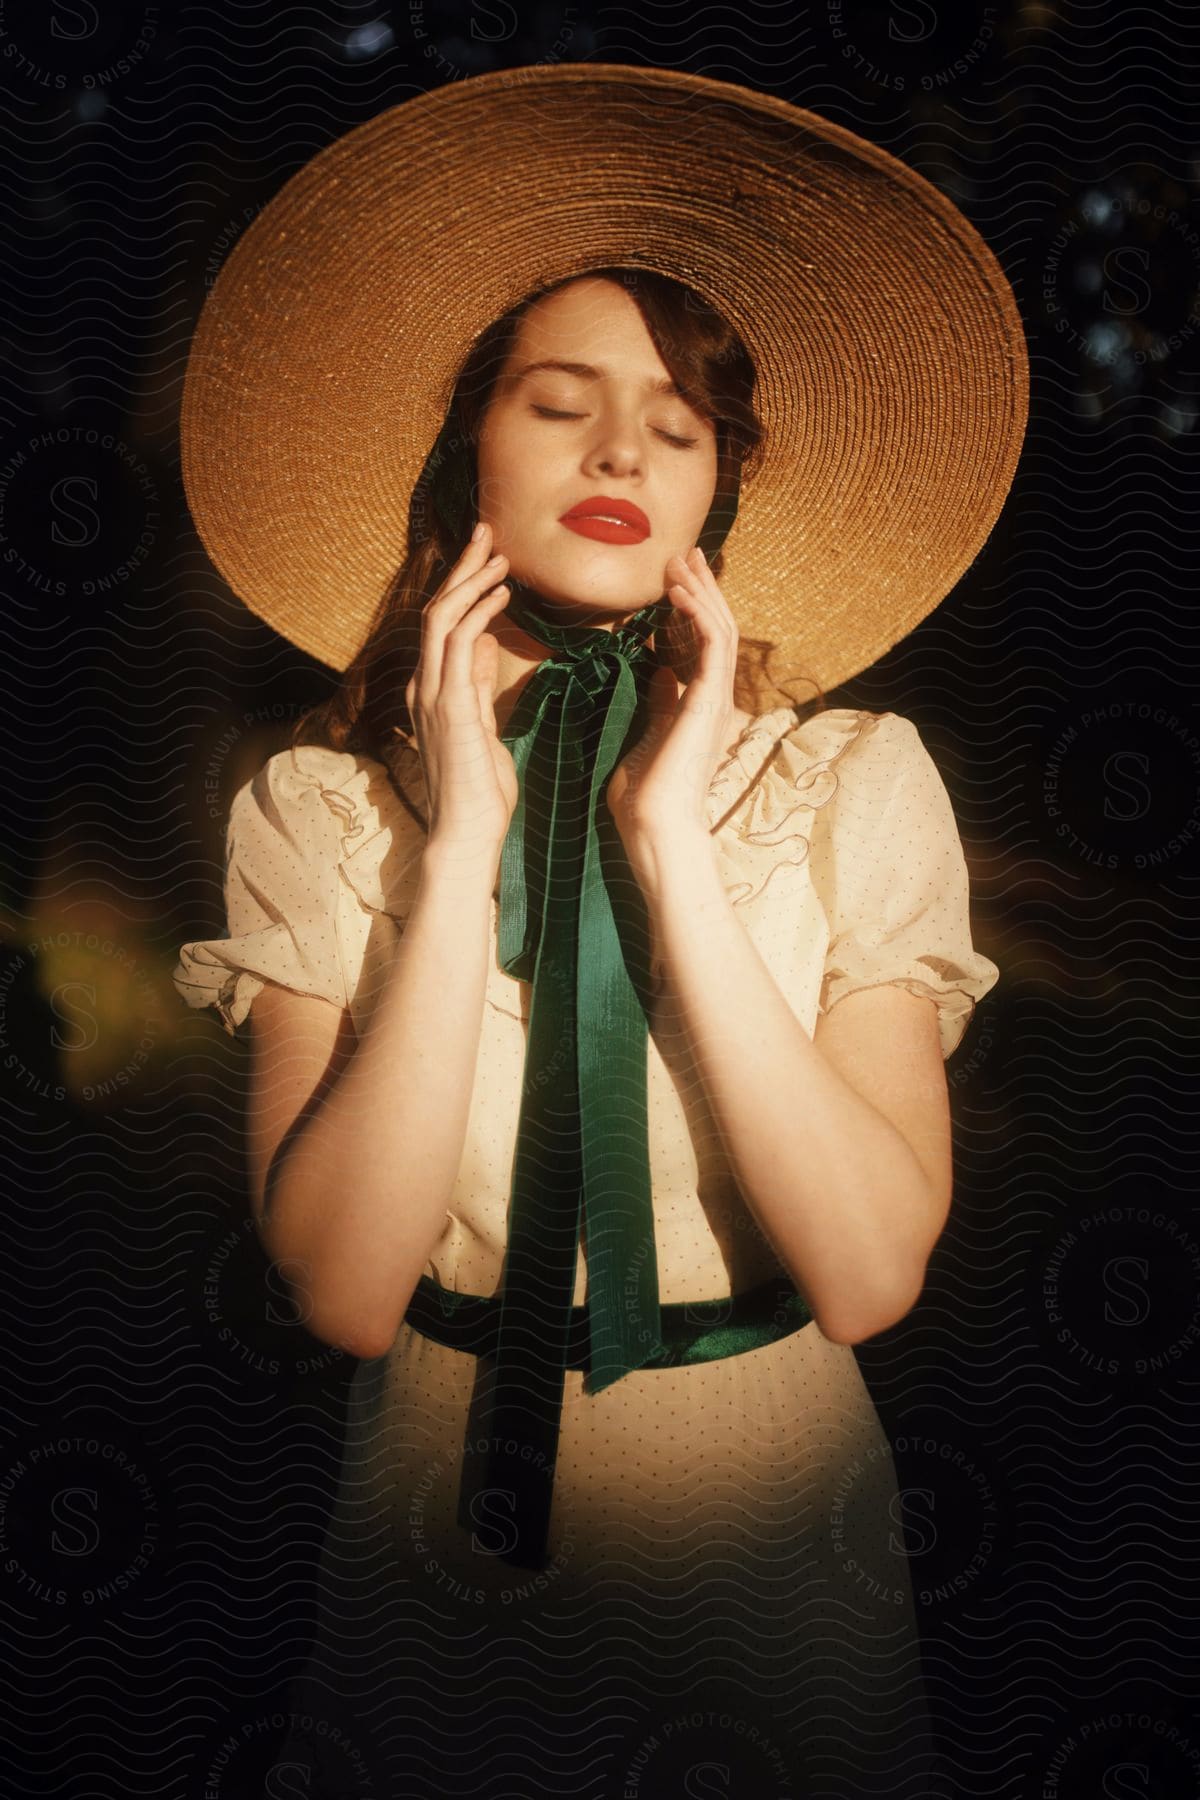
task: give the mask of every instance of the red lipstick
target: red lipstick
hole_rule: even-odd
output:
[[[651,535],[650,523],[645,513],[633,503],[604,496],[595,496],[578,503],[559,519],[566,527],[582,535],[612,544],[639,544]]]

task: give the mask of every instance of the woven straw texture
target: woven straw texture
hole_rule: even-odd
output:
[[[532,289],[607,263],[653,269],[690,284],[728,316],[754,357],[766,454],[745,483],[720,582],[744,636],[773,644],[772,680],[835,686],[880,657],[940,602],[982,548],[1011,484],[1028,416],[1028,356],[1013,293],[992,252],[949,199],[894,157],[813,113],[729,83],[666,70],[578,63],[495,72],[412,98],[337,139],[296,173],[259,215],[225,263],[196,327],[182,399],[181,449],[188,504],[210,559],[249,609],[317,659],[342,671],[360,645],[409,545],[412,493],[445,415],[458,367],[479,332]]]

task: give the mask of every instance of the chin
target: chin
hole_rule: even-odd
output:
[[[662,597],[662,588],[647,580],[643,571],[637,575],[632,569],[625,580],[609,566],[586,575],[571,571],[544,569],[517,576],[548,599],[570,605],[589,607],[608,614],[615,612],[629,614]]]

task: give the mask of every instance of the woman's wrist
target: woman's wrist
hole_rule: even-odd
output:
[[[494,844],[475,838],[469,840],[435,832],[428,837],[422,855],[421,880],[429,879],[441,886],[464,887],[468,892],[477,887],[488,895],[494,889],[499,869],[503,843]]]
[[[619,833],[627,859],[648,898],[661,893],[666,887],[699,874],[705,877],[715,866],[715,856],[712,836],[706,826],[700,823],[676,822],[665,827],[630,826]]]

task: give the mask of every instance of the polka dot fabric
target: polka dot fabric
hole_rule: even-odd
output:
[[[970,935],[968,875],[949,797],[941,778],[911,722],[886,714],[845,768],[836,813],[814,840],[811,873],[832,925],[820,992],[820,1009],[825,1012],[847,993],[882,984],[895,984],[936,1001],[943,1058],[948,1058],[960,1043],[976,1003],[999,979],[996,966],[974,951]]]
[[[321,1561],[318,1635],[293,1708],[318,1723],[294,1732],[284,1754],[314,1795],[356,1792],[327,1726],[336,1716],[392,1793],[596,1796],[704,1791],[705,1769],[722,1768],[725,1792],[803,1792],[816,1800],[929,1794],[932,1781],[917,1634],[891,1452],[851,1348],[826,1341],[814,1321],[781,1342],[720,1362],[633,1374],[593,1397],[568,1370],[547,1569],[520,1572],[495,1555],[501,1523],[481,1494],[474,1531],[459,1530],[454,1517],[463,1470],[487,1448],[475,1429],[478,1363],[403,1325],[388,1355],[360,1365],[352,1386],[339,1492]],[[935,1001],[946,1056],[999,971],[971,945],[967,872],[948,794],[912,723],[895,715],[833,709],[803,723],[786,707],[753,720],[713,777],[708,817],[722,878],[740,919],[803,1027],[856,988],[894,982]],[[415,897],[422,831],[378,763],[346,753],[307,747],[274,756],[233,801],[227,847],[228,938],[184,945],[174,979],[189,1006],[212,1005],[236,1032],[265,980],[347,1007],[361,1029]],[[661,1299],[716,1303],[780,1269],[737,1190],[696,1079],[670,993],[660,986],[648,1048],[650,1148]],[[497,966],[495,896],[482,1036],[460,1173],[426,1271],[448,1289],[492,1294],[499,1289],[529,990]],[[587,1264],[580,1248],[575,1299],[584,1300]]]

